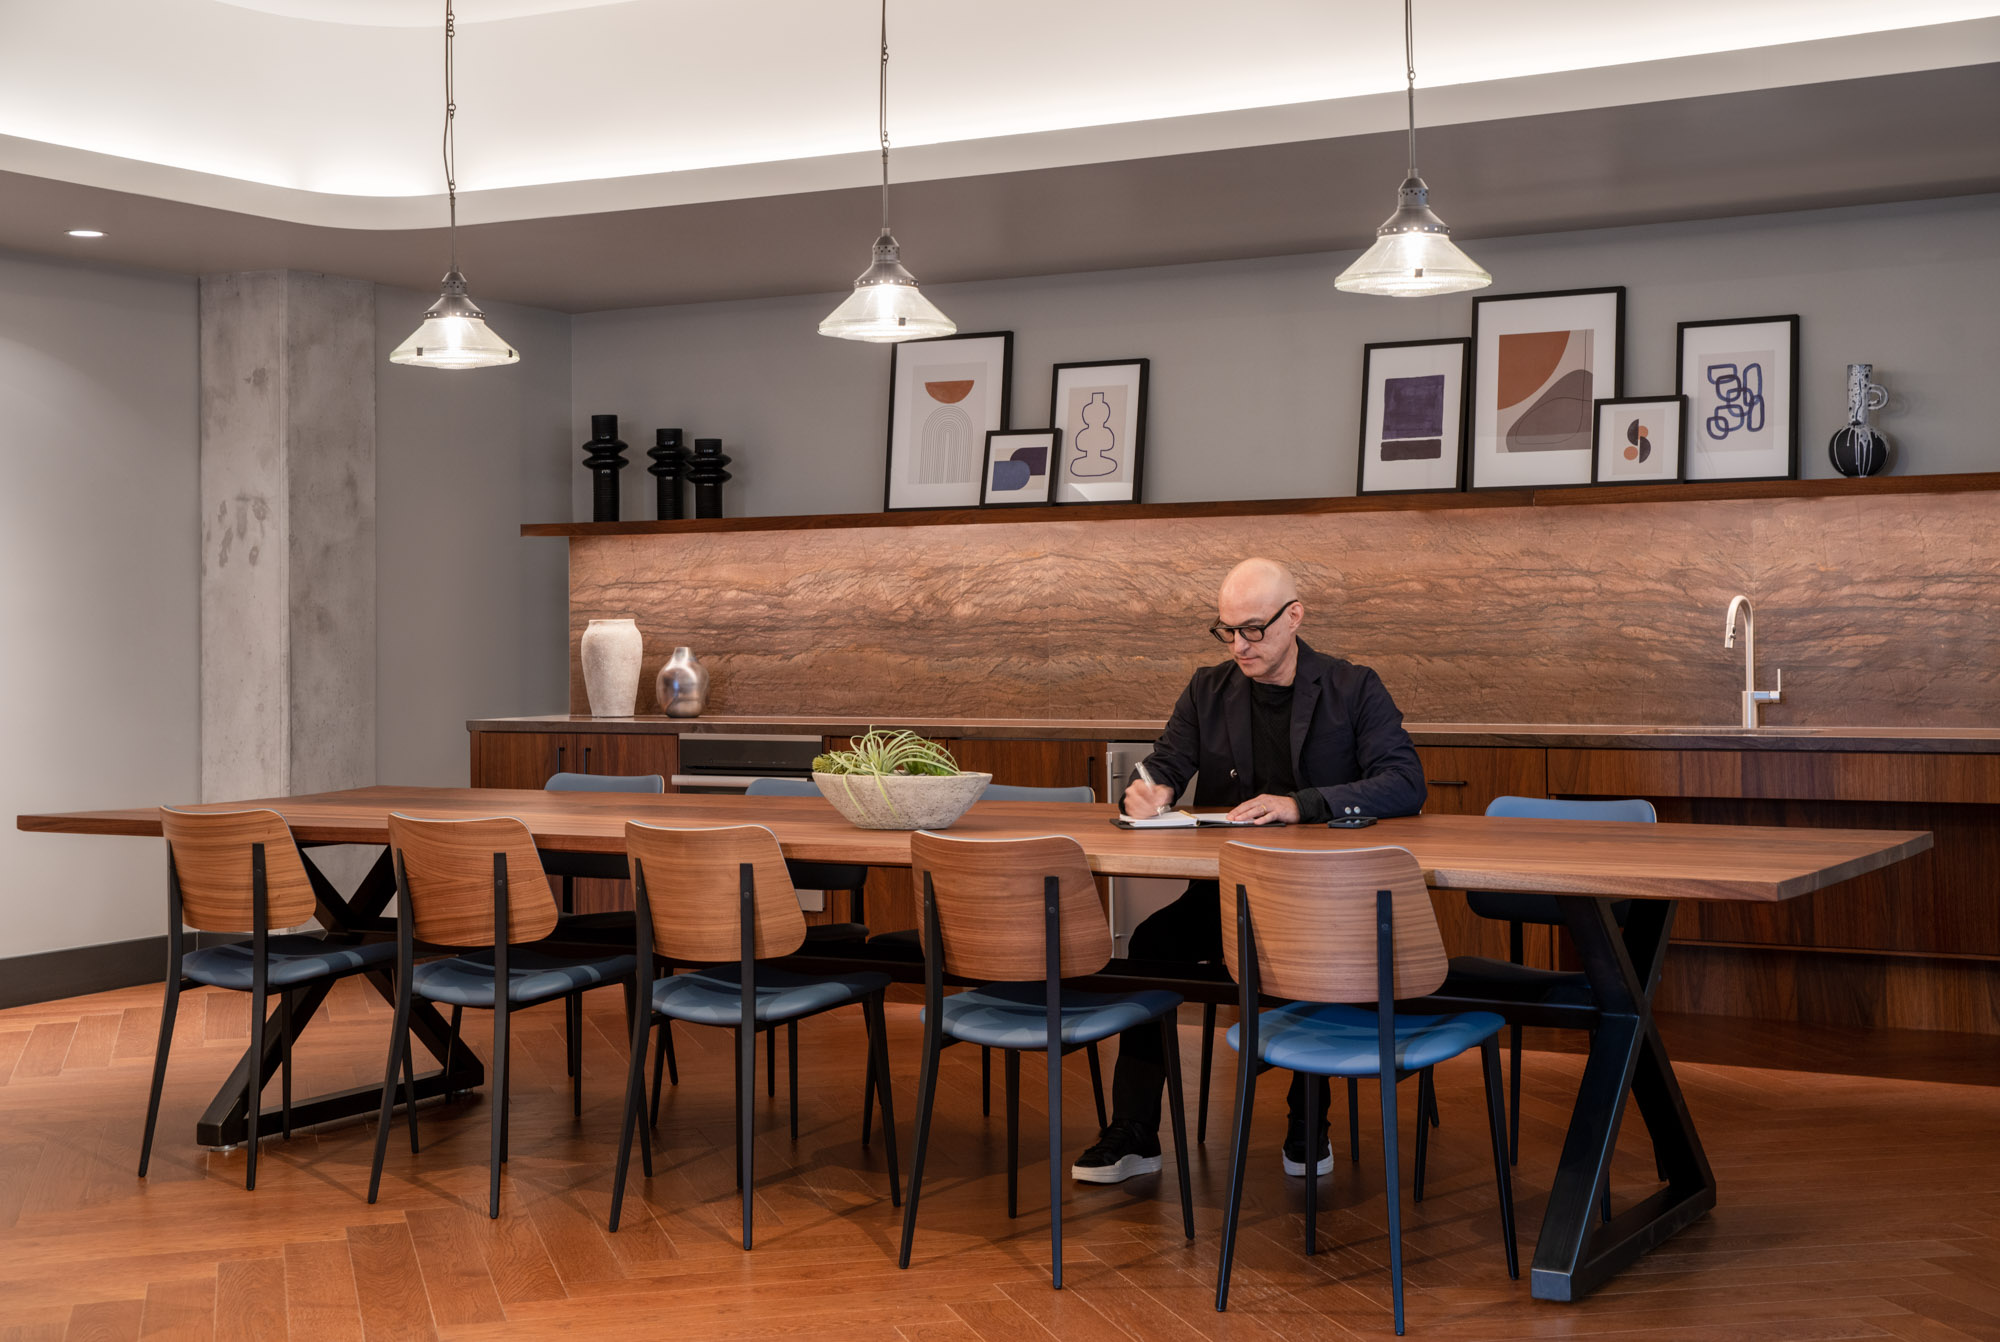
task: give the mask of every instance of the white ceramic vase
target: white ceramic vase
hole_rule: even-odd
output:
[[[591,619],[581,639],[580,654],[590,711],[595,717],[625,717],[634,715],[643,653],[643,638],[633,618]]]

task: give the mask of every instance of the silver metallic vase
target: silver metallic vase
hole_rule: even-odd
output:
[[[666,715],[676,717],[697,717],[705,706],[709,683],[709,673],[688,647],[677,647],[656,675],[655,694],[658,705]]]

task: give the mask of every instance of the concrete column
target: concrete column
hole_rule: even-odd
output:
[[[201,580],[202,794],[206,800],[256,798],[363,785],[375,782],[375,288],[368,282],[294,271],[261,271],[204,276],[200,288],[202,568]]]

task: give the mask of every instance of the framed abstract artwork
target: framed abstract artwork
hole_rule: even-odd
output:
[[[979,503],[983,507],[1013,507],[1047,505],[1052,501],[1055,467],[1062,437],[1060,429],[998,430],[987,433]]]
[[[1678,326],[1676,383],[1689,402],[1686,478],[1690,480],[1796,479],[1798,472],[1798,427],[1795,414],[1798,397],[1799,318],[1796,314],[1761,318],[1682,322]]]
[[[1687,397],[1671,396],[1608,398],[1596,400],[1592,482],[1597,484],[1628,485],[1677,482],[1682,480],[1687,413]]]
[[[1613,287],[1474,298],[1468,472],[1471,489],[1518,488],[1589,484],[1592,476],[1593,403],[1622,395],[1624,288]]]
[[[988,432],[1007,428],[1011,383],[1012,332],[988,332],[893,344],[884,511],[936,508],[973,508],[980,503],[984,446]]]
[[[1054,503],[1139,502],[1142,494],[1149,359],[1130,359],[1054,365],[1050,422],[1061,434],[1054,488]]]
[[[1467,371],[1471,341],[1465,338],[1377,343],[1364,346],[1362,415],[1357,494],[1376,494],[1456,491],[1462,487]]]

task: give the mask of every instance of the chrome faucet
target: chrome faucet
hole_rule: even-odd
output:
[[[1734,648],[1737,613],[1740,607],[1743,613],[1745,652],[1745,687],[1742,693],[1742,727],[1755,730],[1759,725],[1758,704],[1781,702],[1782,668],[1776,672],[1776,687],[1768,692],[1755,689],[1756,670],[1755,655],[1754,610],[1749,596],[1739,594],[1731,600],[1725,618],[1725,648]]]

